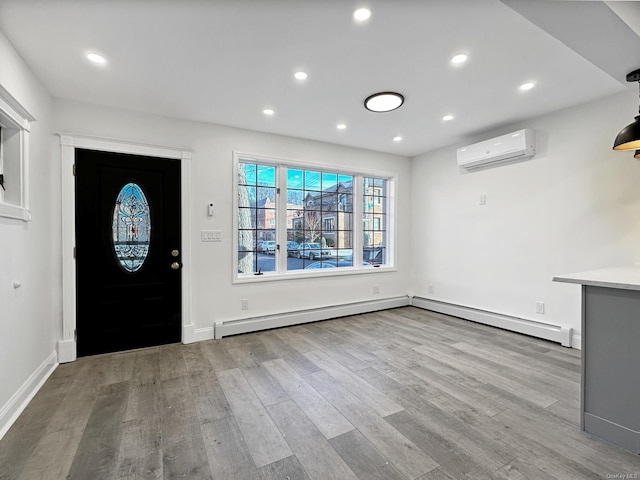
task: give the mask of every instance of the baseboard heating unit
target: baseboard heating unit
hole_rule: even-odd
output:
[[[410,300],[407,295],[371,301],[357,302],[339,305],[329,306],[264,316],[233,320],[221,321],[216,322],[214,326],[214,334],[216,339],[231,335],[312,322],[394,308],[410,305]]]
[[[568,347],[572,346],[573,329],[565,326],[549,324],[472,308],[433,300],[421,297],[415,296],[411,298],[411,305],[420,308],[500,328],[559,343],[563,346]]]

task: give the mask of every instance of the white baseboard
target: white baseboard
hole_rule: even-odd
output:
[[[216,339],[231,335],[287,326],[324,320],[335,318],[410,305],[410,300],[408,296],[395,297],[371,301],[358,302],[333,306],[328,306],[311,309],[257,317],[225,321],[216,321],[214,326]]]
[[[580,350],[582,349],[582,339],[581,334],[578,334],[574,332],[572,336],[571,344],[572,348],[574,348]]]
[[[65,363],[75,361],[77,358],[77,349],[75,340],[60,340],[57,345],[58,359],[58,363]]]
[[[183,325],[182,328],[182,343],[185,344],[189,344],[194,342],[194,336],[195,328],[193,324],[188,324],[190,325]]]
[[[412,297],[411,305],[425,309],[504,329],[552,341],[570,348],[573,344],[573,329],[565,326],[537,322],[530,320],[467,307],[433,300],[420,297]]]
[[[42,386],[44,383],[58,366],[57,354],[54,350],[47,358],[32,374],[27,380],[0,410],[0,439],[2,439],[6,433]]]
[[[214,333],[214,327],[212,326],[210,327],[202,328],[194,330],[194,334],[193,341],[196,342],[214,339],[215,338]]]

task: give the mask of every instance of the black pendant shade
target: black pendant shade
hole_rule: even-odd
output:
[[[640,115],[635,117],[634,122],[623,128],[617,136],[614,142],[613,150],[619,151],[636,150],[635,157],[638,158],[638,151],[640,151]],[[630,72],[625,78],[629,82],[639,82],[640,86],[640,69]]]
[[[617,151],[636,150],[640,150],[640,115],[635,117],[635,121],[622,129],[615,139],[613,149]]]

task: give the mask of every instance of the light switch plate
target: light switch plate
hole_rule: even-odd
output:
[[[222,232],[218,230],[202,230],[201,233],[201,241],[204,242],[221,242],[222,240]]]

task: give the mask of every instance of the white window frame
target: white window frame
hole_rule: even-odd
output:
[[[27,222],[31,220],[31,213],[29,209],[29,187],[28,183],[29,173],[29,140],[30,124],[36,120],[6,89],[0,85],[0,126],[2,130],[0,140],[0,174],[5,175],[4,181],[6,189],[8,184],[18,185],[19,195],[9,200],[7,192],[0,187],[0,217],[16,219]],[[17,136],[17,151],[6,151],[5,144],[7,130],[14,131]],[[5,176],[8,170],[10,177]]]
[[[288,159],[266,155],[233,151],[233,218],[232,283],[236,284],[318,277],[367,274],[378,274],[397,270],[395,258],[396,230],[396,205],[395,196],[397,180],[397,174],[391,172],[357,168],[349,169],[334,164],[313,162],[296,159]],[[286,185],[286,169],[297,169],[322,171],[353,176],[353,228],[352,251],[363,252],[363,208],[362,204],[363,192],[363,178],[369,177],[382,178],[387,181],[386,213],[386,229],[387,233],[385,249],[386,263],[375,267],[362,266],[363,261],[362,254],[353,254],[354,266],[331,269],[286,270],[287,262],[286,248],[287,238],[286,212],[287,206]],[[259,275],[239,274],[237,270],[238,254],[238,179],[239,163],[244,161],[276,167],[276,187],[282,192],[276,196],[276,244],[280,245],[280,250],[275,253],[275,271],[263,272]]]

